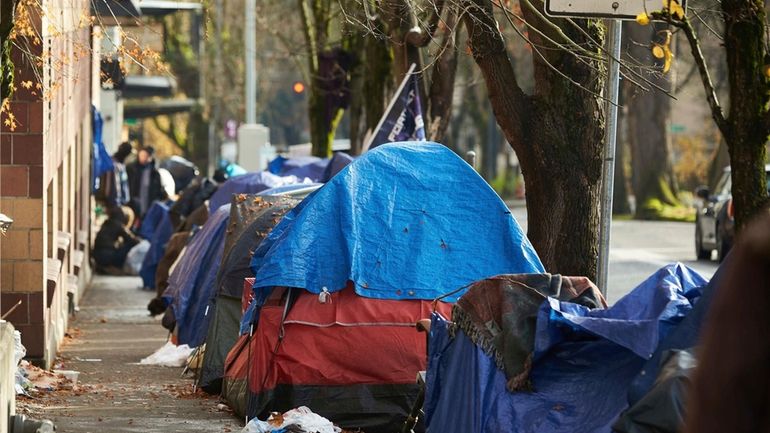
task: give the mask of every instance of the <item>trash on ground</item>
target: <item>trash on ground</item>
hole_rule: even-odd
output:
[[[241,431],[241,433],[257,433],[280,432],[289,431],[297,433],[340,433],[341,429],[333,425],[331,421],[319,415],[314,413],[308,407],[302,406],[286,412],[282,414],[276,413],[271,414],[267,421],[261,421],[257,419],[250,421]]]
[[[77,377],[79,373],[75,371],[63,371],[53,372],[42,369],[30,364],[26,361],[22,361],[16,376],[16,394],[30,396],[30,392],[38,392],[45,391],[50,392],[62,390],[73,390],[76,385]]]
[[[142,240],[129,251],[123,266],[123,272],[128,275],[139,275],[142,263],[150,248],[150,242],[146,240]]]
[[[141,360],[139,364],[146,365],[156,365],[170,367],[181,367],[185,365],[193,349],[186,345],[177,346],[170,342],[167,343],[151,355]]]
[[[69,386],[72,388],[76,387],[79,375],[79,371],[67,370],[53,370],[54,374],[62,376],[67,379],[70,383],[64,386]]]

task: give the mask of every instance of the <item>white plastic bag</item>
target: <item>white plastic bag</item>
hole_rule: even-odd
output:
[[[16,330],[14,332],[14,361],[17,367],[26,354],[26,349],[23,345],[21,339],[21,335],[20,331]]]
[[[123,268],[124,273],[131,275],[138,275],[142,265],[142,263],[150,247],[150,242],[147,240],[142,240],[131,249],[126,258]]]
[[[177,346],[170,342],[167,342],[166,344],[151,355],[141,360],[139,364],[146,365],[156,365],[170,367],[181,367],[185,365],[193,349],[186,345]]]
[[[282,424],[272,423],[273,415],[266,422],[255,419],[249,422],[240,433],[266,433],[280,430],[291,425],[297,425],[303,432],[312,433],[340,433],[341,429],[333,425],[331,421],[319,415],[314,413],[308,407],[302,406],[286,412],[282,415]]]

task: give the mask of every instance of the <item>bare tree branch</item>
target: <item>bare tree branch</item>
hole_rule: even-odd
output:
[[[701,49],[700,44],[694,29],[688,19],[684,18],[683,20],[674,20],[668,19],[669,23],[681,29],[687,38],[691,49],[691,53],[700,73],[713,119],[723,136],[727,137],[729,130],[722,106],[720,105],[713,82],[710,75],[706,61]],[[659,13],[654,13],[652,17],[659,18],[671,18],[667,15],[663,16]]]
[[[405,41],[409,44],[416,47],[425,47],[433,40],[444,8],[445,0],[436,0],[435,2],[431,2],[433,7],[425,30],[422,29],[418,26],[409,30],[405,36]]]

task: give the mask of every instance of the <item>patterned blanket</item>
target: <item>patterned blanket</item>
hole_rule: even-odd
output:
[[[529,379],[533,353],[538,309],[547,297],[578,303],[590,308],[606,308],[606,302],[596,286],[587,277],[567,277],[547,274],[527,274],[501,275],[475,282],[453,308],[452,317],[455,329],[460,329],[478,346],[495,360],[497,367],[504,371],[508,380],[507,385],[510,391],[523,391],[532,389]]]

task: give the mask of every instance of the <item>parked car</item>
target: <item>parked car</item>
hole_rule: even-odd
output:
[[[710,259],[713,250],[717,250],[717,258],[720,263],[732,247],[734,236],[734,219],[731,189],[732,184],[730,168],[726,167],[713,193],[706,187],[699,187],[696,191],[696,196],[703,200],[698,205],[696,216],[695,235],[695,245],[697,259]],[[765,166],[768,178],[768,191],[770,191],[770,163]]]

